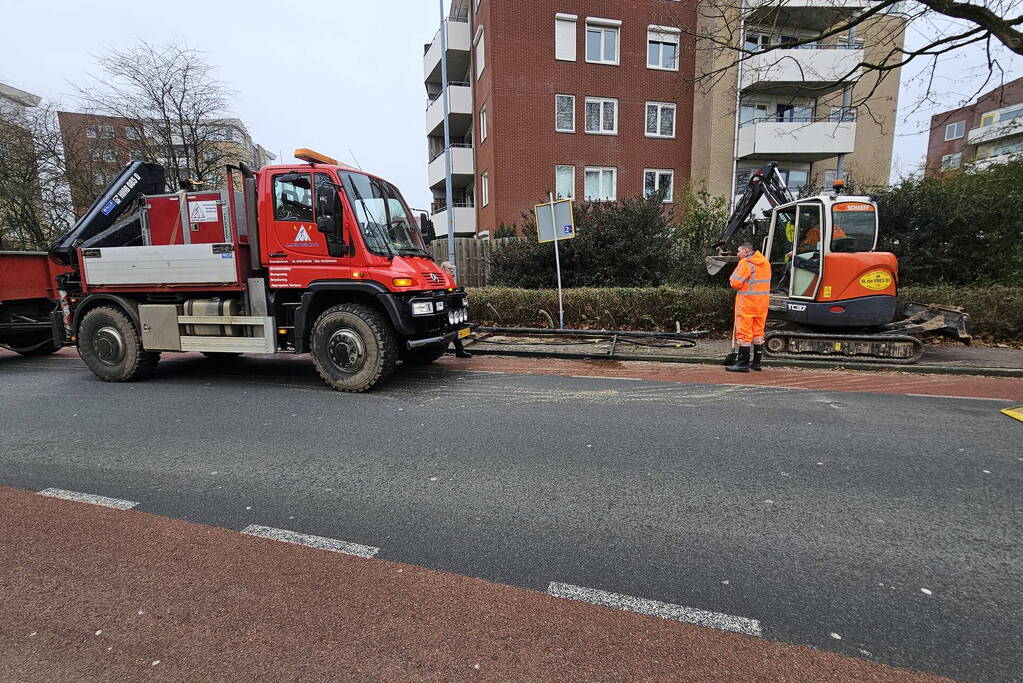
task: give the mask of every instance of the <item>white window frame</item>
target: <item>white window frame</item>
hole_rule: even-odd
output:
[[[572,133],[576,132],[576,115],[575,106],[576,100],[575,95],[557,93],[555,96],[555,131],[563,133]],[[572,112],[571,123],[571,128],[559,128],[558,119],[558,108],[559,98],[569,98],[571,101],[571,108]]]
[[[592,17],[587,17],[585,22],[584,43],[584,58],[587,63],[599,64],[616,66],[620,64],[621,46],[621,28],[622,22],[618,20]],[[601,30],[601,47],[599,59],[590,59],[588,52],[588,37],[590,30]],[[613,31],[615,35],[615,52],[613,60],[604,60],[605,36],[606,31]]]
[[[94,139],[98,138],[98,126],[92,125],[88,125],[85,129],[85,133],[87,138]]]
[[[671,186],[670,191],[664,198],[663,203],[673,203],[673,194],[675,185],[674,180],[674,169],[644,169],[643,187],[644,197],[646,197],[646,175],[649,173],[655,173],[655,181],[654,192],[658,191],[660,188],[661,174],[667,174],[671,176]]]
[[[677,107],[676,103],[668,102],[658,102],[650,101],[645,103],[644,110],[644,126],[645,136],[649,138],[673,139],[676,137],[677,125]],[[667,136],[660,133],[661,124],[664,108],[671,107],[672,111],[672,134]],[[656,132],[651,134],[647,128],[647,122],[646,118],[648,108],[656,105],[658,114],[657,113]]]
[[[110,125],[99,125],[98,127],[99,139],[113,139],[115,136],[115,130],[114,126]]]
[[[617,201],[617,167],[584,167],[584,197],[585,201]],[[595,199],[586,195],[586,191],[585,178],[587,173],[594,172],[598,172],[602,183],[604,171],[610,171],[612,175],[612,185],[610,197],[603,197]]]
[[[575,199],[575,195],[576,169],[575,165],[555,165],[555,191],[554,193],[555,199]],[[571,169],[571,182],[568,195],[561,194],[558,187],[559,171],[562,169]]]
[[[577,62],[577,26],[578,16],[573,14],[555,13],[555,60]]]
[[[105,149],[102,153],[102,158],[104,162],[113,163],[117,161],[116,154],[114,150],[110,149]]]
[[[943,171],[955,169],[961,167],[961,152],[955,152],[957,153],[946,154],[941,157],[941,161],[940,170]]]
[[[488,131],[488,112],[487,105],[483,105],[480,109],[479,115],[480,137],[480,144],[487,139]]]
[[[473,42],[473,53],[475,65],[476,79],[478,82],[485,70],[485,42],[484,27],[480,26],[475,34]]]
[[[618,102],[617,98],[586,97],[584,105],[584,130],[587,134],[598,135],[618,135],[618,112],[619,114]],[[600,117],[599,115],[600,130],[596,131],[592,131],[587,128],[588,117],[587,116],[587,109],[590,104],[600,104]],[[607,104],[613,104],[614,110],[614,126],[612,130],[608,131],[603,130],[604,114],[604,106]]]
[[[489,204],[489,171],[484,171],[480,177],[480,187],[481,191],[480,195],[481,205],[483,208]]]
[[[677,27],[653,25],[648,25],[646,50],[647,69],[654,70],[671,71],[675,72],[679,71],[679,67],[681,42],[680,38],[681,30]],[[663,43],[673,43],[675,46],[675,58],[673,67],[665,67],[658,64],[653,66],[650,62],[649,55],[650,45],[652,42]]]
[[[947,141],[958,139],[964,137],[965,131],[965,120],[949,123],[945,127],[945,135],[944,140]],[[950,134],[950,128],[951,130],[951,137]]]
[[[141,135],[140,131],[136,128],[131,126],[124,126],[124,132],[125,138],[129,140],[141,140]]]

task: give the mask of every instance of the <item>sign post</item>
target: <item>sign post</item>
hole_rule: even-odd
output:
[[[572,201],[568,199],[555,201],[552,194],[549,194],[549,202],[535,206],[535,211],[539,243],[554,241],[559,307],[559,328],[564,329],[564,315],[562,287],[560,265],[560,252],[558,243],[563,240],[574,238],[576,234]]]

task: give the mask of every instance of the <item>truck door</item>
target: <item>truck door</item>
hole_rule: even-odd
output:
[[[317,211],[316,202],[317,190],[336,183],[326,172],[282,172],[271,179],[273,208],[265,248],[267,253],[271,287],[305,287],[314,280],[326,277],[338,277],[336,266],[344,262],[344,258],[332,256],[329,251],[327,236],[317,229]]]
[[[822,205],[817,201],[797,205],[796,214],[795,234],[790,287],[790,295],[794,297],[811,298],[815,296],[821,279],[823,239],[824,231],[822,223]]]

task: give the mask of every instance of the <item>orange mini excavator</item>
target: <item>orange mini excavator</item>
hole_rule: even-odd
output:
[[[970,344],[969,317],[959,308],[932,305],[908,304],[900,316],[897,311],[898,263],[895,254],[876,251],[878,239],[878,214],[876,202],[870,197],[841,195],[843,182],[836,182],[832,192],[796,199],[789,191],[774,161],[753,173],[719,240],[712,247],[715,253],[706,259],[708,272],[713,275],[738,258],[726,250],[738,229],[748,220],[754,219],[754,235],[766,224],[767,232],[760,249],[772,265],[770,328],[765,340],[766,354],[776,357],[817,358],[843,357],[852,360],[914,363],[923,355],[922,337],[937,334]]]

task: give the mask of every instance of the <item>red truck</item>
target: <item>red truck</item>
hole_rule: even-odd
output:
[[[426,249],[434,228],[424,213],[417,222],[398,190],[385,180],[306,149],[294,152],[301,163],[265,167],[254,172],[243,164],[225,167],[226,190],[165,192],[165,172],[160,165],[136,161],[128,165],[68,233],[54,243],[49,253],[54,268],[67,270],[56,275],[55,293],[58,332],[75,345],[88,368],[104,381],[129,381],[145,377],[156,366],[161,353],[198,351],[214,357],[253,353],[309,353],[324,382],[341,391],[365,391],[390,375],[399,363],[422,364],[438,359],[452,340],[469,334],[466,292],[432,261]]]
[[[56,287],[56,278],[59,274],[70,272],[69,268],[57,266],[44,252],[20,252],[0,251],[0,347],[5,347],[26,356],[44,355],[53,353],[64,344],[64,331]]]

